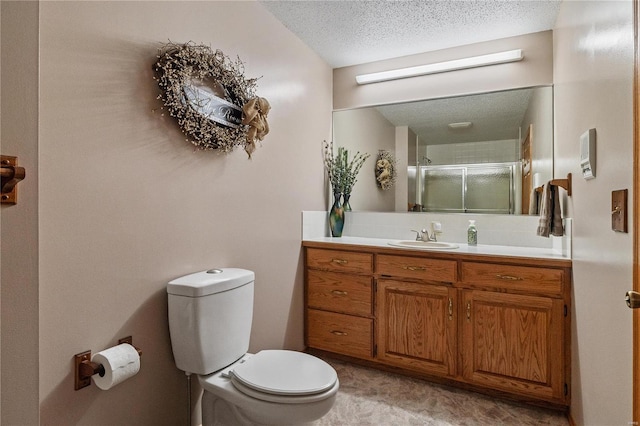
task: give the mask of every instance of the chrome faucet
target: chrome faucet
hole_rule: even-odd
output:
[[[437,242],[437,239],[436,232],[432,232],[430,236],[426,228],[421,230],[413,230],[411,231],[416,232],[416,241],[433,242]]]

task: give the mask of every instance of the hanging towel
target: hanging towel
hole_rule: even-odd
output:
[[[535,187],[531,191],[530,195],[529,204],[529,209],[528,214],[531,215],[535,215],[539,214],[539,203],[540,197],[538,192]]]
[[[543,191],[540,204],[540,214],[539,225],[537,229],[537,236],[549,237],[550,234],[554,236],[562,236],[564,233],[562,222],[561,210],[559,198],[559,192],[557,187],[549,182],[543,186]]]

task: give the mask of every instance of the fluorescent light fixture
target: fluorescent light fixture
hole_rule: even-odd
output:
[[[361,75],[356,76],[356,82],[359,84],[366,84],[425,75],[452,71],[485,66],[519,61],[524,58],[521,48],[515,50],[507,51],[484,55],[418,66],[406,68]]]
[[[448,126],[451,129],[466,129],[472,126],[472,122],[457,122],[455,123],[449,123]]]

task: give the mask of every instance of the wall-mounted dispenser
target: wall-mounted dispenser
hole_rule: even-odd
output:
[[[580,136],[580,162],[583,178],[588,180],[596,177],[596,128],[591,128]]]

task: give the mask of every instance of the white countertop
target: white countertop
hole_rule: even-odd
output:
[[[455,254],[467,254],[532,258],[548,259],[571,260],[571,258],[566,256],[561,252],[553,249],[511,246],[489,245],[478,244],[477,246],[470,246],[466,244],[455,243],[459,247],[455,249],[424,249],[408,248],[393,246],[388,244],[399,240],[388,239],[342,236],[344,237],[326,237],[305,239],[302,241],[328,243],[339,245],[353,245],[390,248],[409,251],[445,252]]]

